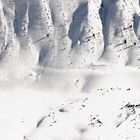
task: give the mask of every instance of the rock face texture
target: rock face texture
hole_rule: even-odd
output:
[[[137,0],[89,0],[73,0],[69,1],[61,0],[25,0],[21,1],[17,0],[2,0],[0,4],[0,60],[1,66],[19,64],[27,66],[34,66],[39,65],[43,67],[60,68],[81,68],[89,66],[96,63],[100,60],[106,63],[137,66],[139,63],[139,50],[140,28],[139,24],[140,18],[140,14],[139,1]]]

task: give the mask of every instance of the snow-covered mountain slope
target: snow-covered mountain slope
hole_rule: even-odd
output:
[[[140,126],[140,99],[139,95],[140,75],[140,0],[1,0],[0,3],[0,140],[117,140],[140,140],[139,132]]]
[[[6,92],[0,91],[0,138],[3,140],[82,140],[127,140],[139,140],[140,136],[139,130],[140,128],[140,100],[139,91],[137,91],[132,88],[125,88],[115,87],[109,86],[112,88],[100,88],[96,89],[93,93],[78,93],[68,94],[64,93],[44,92],[36,90],[27,90],[20,88],[12,91],[8,89]]]
[[[63,0],[26,0],[22,1],[16,0],[2,0],[0,4],[0,31],[1,33],[0,37],[1,41],[0,46],[0,61],[1,65],[19,64],[33,66],[40,65],[44,67],[59,68],[77,68],[86,67],[97,62],[99,60],[109,63],[114,64],[118,63],[124,65],[130,65],[139,66],[139,44],[140,28],[139,23],[140,15],[139,0],[125,0],[76,0],[67,1]]]
[[[44,84],[44,78],[47,84],[49,83],[50,79],[55,81],[56,84],[60,79],[54,79],[54,75],[56,76],[65,77],[63,83],[66,81],[66,86],[76,80],[84,75],[84,80],[80,83],[83,84],[90,75],[84,74],[73,74],[73,79],[71,76],[72,82],[68,80],[71,72],[75,69],[89,71],[100,69],[104,71],[106,68],[111,70],[114,67],[120,69],[120,67],[131,66],[139,68],[140,64],[140,58],[139,54],[140,50],[140,15],[139,0],[125,0],[67,0],[69,1],[61,0],[2,0],[0,4],[0,74],[1,72],[0,80],[2,84],[0,84],[2,86],[8,83],[23,83],[27,84],[29,82],[40,81]],[[70,68],[72,71],[68,72]]]

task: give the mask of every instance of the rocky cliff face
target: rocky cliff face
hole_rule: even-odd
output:
[[[22,1],[16,0],[2,0],[0,4],[0,52],[0,61],[1,65],[6,65],[21,64],[27,66],[33,66],[40,65],[44,67],[63,68],[80,68],[89,66],[96,63],[100,60],[107,63],[116,64],[128,65],[130,64],[135,66],[139,65],[139,50],[140,28],[139,24],[140,18],[140,14],[139,1],[137,0],[89,0],[73,0],[69,1],[61,0],[26,0]]]

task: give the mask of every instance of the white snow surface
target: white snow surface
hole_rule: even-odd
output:
[[[0,30],[1,34],[0,39],[1,40],[0,47],[0,60],[1,66],[15,67],[20,64],[26,67],[32,67],[39,66],[45,68],[63,69],[84,68],[91,66],[93,64],[99,64],[101,63],[118,65],[129,65],[137,67],[139,66],[139,50],[140,28],[139,24],[140,14],[139,4],[138,0],[101,0],[27,0],[2,0],[0,3]]]
[[[140,74],[140,0],[1,0],[0,3],[0,140],[140,140],[140,135]]]

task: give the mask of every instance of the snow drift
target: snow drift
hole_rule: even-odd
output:
[[[0,139],[5,140],[94,140],[92,139],[101,140],[139,140],[140,118],[139,87],[140,83],[139,79],[140,75],[140,0],[1,0],[0,3]]]

